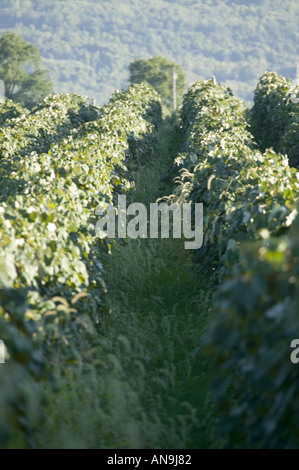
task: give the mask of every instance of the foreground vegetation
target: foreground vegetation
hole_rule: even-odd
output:
[[[125,191],[132,186],[127,169],[136,159],[147,160],[154,150],[154,131],[161,119],[161,107],[158,95],[143,85],[137,88],[132,87],[125,93],[116,93],[105,108],[97,111],[79,96],[50,96],[31,112],[5,121],[1,130],[1,226],[0,230],[1,258],[1,338],[7,346],[9,357],[7,367],[1,368],[1,414],[0,435],[3,442],[15,439],[15,431],[19,429],[21,441],[32,438],[32,431],[41,415],[41,386],[36,385],[39,379],[50,380],[52,353],[57,350],[64,356],[63,366],[83,360],[77,347],[83,339],[96,337],[101,328],[101,313],[105,307],[103,300],[106,290],[101,265],[110,245],[95,237],[95,209],[112,201],[118,191]],[[13,107],[9,103],[8,112]],[[2,109],[5,115],[5,104]]]
[[[298,264],[297,237],[299,220],[297,214],[299,187],[297,170],[289,166],[288,157],[267,149],[263,154],[257,149],[252,137],[246,128],[242,105],[229,91],[209,80],[192,86],[185,98],[181,113],[185,152],[176,159],[178,165],[184,167],[181,171],[175,200],[198,202],[203,202],[206,209],[204,220],[204,247],[195,253],[195,259],[200,262],[199,269],[208,276],[214,267],[216,283],[220,284],[213,299],[214,314],[205,341],[207,352],[216,353],[215,396],[218,406],[217,429],[228,447],[271,448],[298,447],[297,397],[299,384],[297,370],[290,360],[291,342],[298,334]],[[278,82],[271,93],[271,100],[279,106],[281,76],[276,78]],[[277,115],[281,120],[280,107],[272,113],[272,126],[277,129]],[[294,91],[290,86],[285,92],[285,101],[289,101]],[[298,103],[292,109],[298,113]],[[263,77],[260,83],[266,82],[268,77]],[[260,89],[259,83],[256,96]]]
[[[255,143],[247,119],[256,133],[256,110],[247,111],[243,102],[214,80],[207,80],[191,86],[178,114],[162,120],[161,100],[155,91],[142,84],[114,94],[106,107],[95,108],[79,95],[51,95],[30,112],[8,101],[1,104],[0,217],[0,337],[7,346],[6,363],[0,366],[0,447],[103,448],[206,448],[212,447],[299,448],[297,399],[298,383],[295,364],[290,361],[291,342],[298,334],[298,205],[299,183],[297,170],[289,165],[288,156],[263,147],[262,135]],[[181,203],[204,203],[204,245],[190,254],[179,239],[110,239],[95,237],[96,207],[105,208],[125,191],[130,202],[142,202],[147,206],[158,198]],[[281,103],[292,101],[291,112],[286,114],[288,122],[275,145],[288,141],[292,150],[292,131],[299,105],[293,100],[294,88],[280,88],[283,78],[268,73],[258,83],[255,103],[262,108],[268,93],[261,90],[270,83],[273,114],[281,124]]]
[[[203,353],[198,332],[205,329],[210,307],[210,291],[207,287],[199,289],[195,272],[180,240],[128,240],[113,247],[110,258],[103,262],[107,289],[108,312],[102,315],[102,329],[100,335],[93,340],[92,348],[86,351],[84,341],[80,346],[83,357],[88,356],[93,360],[91,364],[83,363],[69,374],[64,374],[64,368],[61,358],[57,357],[54,374],[58,385],[54,393],[49,385],[46,390],[47,403],[42,431],[38,433],[38,443],[43,447],[139,448],[186,448],[209,447],[217,442],[213,437],[213,411],[209,387],[211,371],[208,357]],[[173,156],[173,150],[169,152],[169,143],[173,148],[173,125],[165,122],[158,134],[159,145],[154,160],[134,172],[135,189],[130,199],[147,205],[162,194],[160,179],[166,172]]]

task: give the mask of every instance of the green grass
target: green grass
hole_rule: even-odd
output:
[[[205,330],[210,308],[211,295],[207,283],[197,278],[188,250],[184,250],[183,241],[171,239],[129,239],[114,246],[110,258],[105,265],[109,313],[103,319],[106,333],[97,338],[91,348],[86,344],[87,351],[81,352],[92,357],[92,363],[83,361],[81,367],[69,369],[61,364],[57,365],[54,372],[57,385],[56,391],[52,391],[48,385],[45,390],[47,399],[43,428],[38,432],[37,441],[39,446],[49,448],[204,448],[218,446],[213,436],[214,416],[210,398],[211,360],[202,350],[200,343],[201,335]],[[161,186],[160,177],[165,175],[174,157],[178,143],[170,120],[165,120],[158,135],[159,146],[155,160],[135,172],[136,189],[132,197],[133,201],[148,204],[171,191],[170,180]]]

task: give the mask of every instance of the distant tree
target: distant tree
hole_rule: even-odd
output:
[[[3,34],[0,40],[0,78],[4,83],[4,89],[5,97],[17,102],[30,109],[52,91],[52,82],[47,78],[48,70],[42,70],[40,66],[41,62],[40,52],[36,46],[25,41],[22,37],[12,32],[8,32]]]
[[[147,60],[143,59],[137,59],[129,65],[129,73],[130,71],[129,81],[131,84],[140,83],[144,81],[146,82],[158,91],[162,98],[165,106],[169,109],[173,109],[173,69],[175,70],[176,78],[176,86],[177,104],[180,105],[186,88],[186,76],[181,66],[164,58],[164,57],[157,56]]]

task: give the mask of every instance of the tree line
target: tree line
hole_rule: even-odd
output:
[[[0,39],[0,78],[4,84],[4,94],[6,98],[14,101],[29,109],[33,107],[52,91],[53,87],[53,83],[49,75],[49,70],[42,68],[40,52],[36,46],[26,41],[19,35],[13,32],[5,32]],[[129,65],[129,70],[130,74],[129,79],[129,84],[138,84],[145,82],[152,86],[161,95],[165,109],[171,110],[173,106],[172,98],[173,96],[173,83],[172,78],[174,70],[176,75],[176,91],[179,105],[180,104],[186,87],[186,77],[182,67],[174,62],[162,57],[158,56],[147,60],[143,59],[137,59]]]

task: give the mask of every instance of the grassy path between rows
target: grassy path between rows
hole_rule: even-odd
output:
[[[105,265],[109,310],[105,322],[105,335],[98,340],[94,367],[82,367],[70,377],[64,375],[58,367],[55,377],[59,385],[56,394],[46,389],[48,398],[45,413],[45,424],[38,437],[38,443],[40,447],[71,448],[205,448],[217,446],[213,434],[213,410],[210,400],[210,388],[212,373],[210,358],[202,351],[200,340],[206,326],[210,308],[211,294],[206,281],[197,277],[189,251],[184,249],[183,241],[171,239],[129,239],[122,243],[114,246],[109,260]],[[170,122],[165,120],[158,134],[158,148],[155,160],[137,170],[134,176],[136,187],[132,202],[141,202],[146,205],[171,192],[171,186],[168,182],[161,188],[161,179],[174,159],[178,145],[176,132]]]

